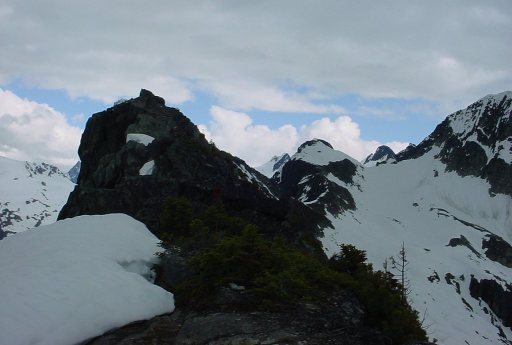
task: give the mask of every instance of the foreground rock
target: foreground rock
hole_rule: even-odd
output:
[[[362,319],[364,315],[360,305],[355,299],[346,294],[341,296],[331,298],[328,304],[301,304],[293,308],[274,313],[260,312],[214,311],[206,312],[177,310],[172,314],[157,317],[151,320],[131,324],[92,340],[82,345],[130,345],[141,344],[186,345],[211,345],[283,344],[324,345],[328,344],[375,345],[390,344],[389,340],[377,332],[364,326]]]

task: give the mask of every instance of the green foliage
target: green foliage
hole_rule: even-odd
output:
[[[352,283],[351,278],[345,274],[334,272],[318,259],[289,246],[282,239],[266,240],[257,232],[257,228],[253,225],[247,225],[239,235],[230,236],[223,239],[205,252],[191,258],[190,265],[195,272],[194,278],[184,284],[179,289],[186,302],[207,303],[211,293],[231,283],[244,286],[252,301],[257,301],[257,306],[261,308],[272,309],[278,305],[300,301],[317,299],[334,286],[347,287]]]
[[[161,228],[172,231],[169,232],[174,236],[185,236],[189,234],[190,223],[192,222],[193,216],[193,209],[191,204],[186,198],[168,198],[164,204],[163,211],[161,218]]]
[[[341,244],[340,249],[340,253],[333,256],[330,260],[329,265],[333,270],[350,273],[354,277],[356,282],[354,291],[365,307],[366,311],[366,320],[369,324],[378,328],[386,335],[391,338],[394,344],[400,344],[410,340],[427,340],[426,333],[422,328],[418,318],[418,313],[409,306],[402,298],[402,285],[389,272],[373,271],[371,265],[366,262],[366,253],[350,245]]]
[[[228,215],[222,203],[216,203],[211,205],[202,212],[194,212],[191,202],[184,198],[168,198],[165,203],[163,212],[160,223],[161,233],[160,237],[162,247],[178,251],[183,254],[192,253],[203,250],[218,242],[219,239],[231,234],[239,234],[248,223],[240,218]]]
[[[372,268],[371,265],[366,262],[367,259],[365,251],[359,250],[354,246],[349,244],[340,244],[340,252],[332,256],[329,262],[332,269],[340,272],[344,272],[353,275],[364,273],[371,272]]]
[[[259,234],[256,226],[236,217],[228,215],[222,204],[213,204],[203,211],[194,213],[192,205],[185,199],[170,198],[165,205],[161,223],[164,230],[162,237],[162,246],[168,250],[176,250],[188,258],[188,265],[192,272],[192,276],[179,285],[174,292],[178,304],[193,305],[197,307],[207,307],[213,296],[221,289],[233,284],[245,287],[246,307],[270,310],[300,301],[310,301],[321,300],[341,289],[349,289],[353,291],[365,308],[366,322],[370,325],[379,329],[397,344],[403,343],[409,340],[426,340],[426,335],[418,320],[418,314],[401,298],[402,286],[389,272],[373,271],[372,267],[367,261],[366,253],[351,245],[342,244],[339,252],[327,261],[306,253],[287,243],[283,238],[265,239]]]

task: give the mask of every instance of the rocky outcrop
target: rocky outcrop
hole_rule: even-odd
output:
[[[479,298],[485,302],[490,308],[501,320],[504,326],[508,327],[512,327],[512,287],[508,285],[505,289],[501,284],[494,280],[486,279],[478,280],[474,277],[472,277],[470,283],[470,293],[473,298]]]
[[[512,246],[502,238],[498,236],[491,234],[487,234],[482,242],[482,249],[485,249],[485,255],[490,259],[498,262],[507,267],[512,268]]]
[[[243,218],[260,226],[261,230],[274,235],[280,233],[293,240],[300,238],[302,232],[318,233],[322,225],[321,215],[317,214],[306,206],[290,198],[280,198],[279,188],[264,176],[239,159],[219,150],[207,141],[194,124],[177,109],[166,107],[163,99],[146,90],[142,90],[139,97],[120,103],[102,112],[93,115],[88,121],[80,143],[79,152],[81,167],[76,186],[59,215],[59,219],[85,214],[125,213],[143,222],[154,233],[158,235],[164,230],[160,228],[160,218],[164,201],[169,197],[184,197],[192,201],[195,208],[201,210],[215,202],[222,202],[230,213]],[[309,214],[311,221],[307,224],[289,221],[291,214]]]
[[[338,296],[333,296],[327,303],[305,303],[273,313],[267,312],[256,312],[246,313],[234,311],[201,311],[177,310],[171,315],[164,315],[148,321],[138,322],[110,332],[88,342],[82,345],[112,345],[117,344],[130,345],[151,343],[156,344],[195,345],[269,344],[292,344],[325,345],[329,344],[374,345],[390,344],[389,340],[376,331],[366,327],[363,322],[364,314],[358,302],[348,292]]]

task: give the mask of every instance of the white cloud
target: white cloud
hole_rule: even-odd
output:
[[[0,89],[0,155],[14,159],[23,160],[40,160],[51,163],[68,166],[72,166],[78,159],[77,151],[82,130],[69,124],[64,115],[45,104],[36,103],[19,97],[12,92]]]
[[[258,109],[273,112],[317,113],[328,113],[343,112],[344,110],[341,106],[329,104],[314,104],[319,96],[312,94],[289,91],[287,92],[271,86],[258,85],[245,81],[223,81],[217,82],[203,83],[205,89],[209,89],[219,100],[224,107],[246,111],[254,109]]]
[[[401,142],[397,141],[391,141],[393,142],[388,142],[384,144],[389,147],[396,153],[398,153],[406,148],[410,143]]]
[[[361,138],[361,132],[358,124],[353,121],[349,116],[344,115],[332,120],[326,117],[311,123],[301,128],[301,137],[302,141],[308,140],[316,138],[323,139],[330,143],[334,149],[341,151],[360,161],[376,150],[379,145],[386,145],[393,149],[394,152],[399,152],[409,144],[397,141],[385,143],[381,143],[375,140],[365,140]]]
[[[245,113],[228,110],[214,105],[210,110],[212,120],[209,125],[202,125],[198,126],[207,139],[213,141],[219,148],[243,159],[252,166],[262,165],[275,155],[279,155],[286,152],[292,154],[300,144],[307,140],[317,138],[326,140],[335,148],[359,160],[363,159],[383,143],[373,140],[368,141],[362,139],[359,127],[349,116],[340,116],[333,121],[326,117],[303,126],[299,129],[291,125],[285,125],[277,129],[273,129],[263,125],[254,125],[251,117]],[[406,147],[409,143],[396,142],[384,143],[397,152]]]
[[[268,160],[274,155],[292,151],[296,146],[298,139],[297,129],[289,124],[276,129],[271,129],[267,126],[263,125],[254,125],[251,118],[246,114],[225,109],[214,105],[210,110],[212,121],[209,126],[199,126],[200,130],[220,148],[245,160],[248,164],[256,166],[262,164]]]
[[[66,89],[73,96],[87,96],[109,102],[131,94],[142,87],[150,88],[170,102],[180,103],[193,97],[193,93],[205,83],[211,83],[223,106],[234,109],[305,109],[321,113],[326,111],[300,90],[306,88],[322,95],[336,96],[347,93],[373,97],[424,98],[443,103],[456,102],[457,107],[464,106],[486,94],[502,91],[512,85],[512,71],[510,67],[512,22],[507,14],[512,11],[512,2],[467,0],[424,2],[398,1],[384,2],[324,0],[321,6],[311,1],[291,0],[262,2],[202,1],[184,2],[161,0],[147,2],[90,0],[85,7],[81,2],[51,0],[43,2],[6,0],[0,8],[0,35],[2,39],[2,53],[0,57],[0,82],[19,80],[44,88]],[[296,94],[282,85],[295,85]],[[241,96],[244,89],[255,92]],[[240,80],[247,84],[239,90]]]

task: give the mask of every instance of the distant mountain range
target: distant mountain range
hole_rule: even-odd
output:
[[[512,343],[512,136],[512,91],[486,96],[466,108],[450,115],[422,142],[397,153],[383,145],[361,163],[334,148],[327,141],[316,139],[303,143],[294,155],[276,156],[255,171],[241,160],[213,147],[189,120],[176,109],[166,107],[163,99],[143,89],[140,96],[93,115],[84,133],[79,150],[81,165],[77,184],[59,215],[60,219],[90,214],[125,213],[143,222],[157,236],[161,234],[160,219],[163,203],[168,196],[188,198],[196,209],[203,209],[212,202],[222,201],[228,212],[257,224],[267,236],[281,236],[291,243],[317,254],[330,256],[338,251],[340,244],[350,243],[365,251],[374,268],[394,270],[392,261],[404,246],[408,265],[405,274],[410,291],[407,299],[420,314],[431,339],[446,345]],[[45,187],[48,195],[51,181],[62,181],[53,185],[63,194],[73,187],[63,174],[46,169],[44,174],[35,174],[29,163],[9,163],[17,173],[3,173],[0,182],[14,186],[15,178],[23,179],[28,195],[15,205],[10,199],[9,219],[29,218],[21,206],[40,203],[41,197],[29,199]],[[146,323],[146,329],[156,327],[158,320]],[[215,340],[202,333],[204,343]],[[12,231],[7,221],[1,229]]]
[[[54,222],[57,218],[58,213],[66,201],[74,185],[65,173],[55,166],[45,163],[24,162],[0,157],[0,239],[7,235]]]

